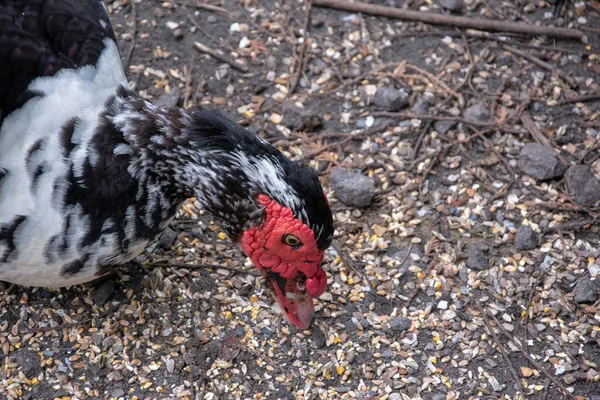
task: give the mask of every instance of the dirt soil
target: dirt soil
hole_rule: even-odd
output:
[[[490,33],[484,37],[467,30],[402,21],[313,6],[307,21],[305,2],[260,0],[186,1],[118,0],[107,3],[130,83],[141,97],[166,105],[214,107],[270,141],[294,159],[308,163],[320,173],[333,209],[340,252],[327,250],[328,292],[317,301],[317,319],[311,331],[298,331],[277,312],[256,271],[191,199],[162,238],[133,264],[93,284],[65,289],[36,289],[0,284],[0,398],[17,399],[470,399],[565,399],[600,400],[599,224],[600,174],[600,3],[596,1],[380,0],[378,4],[431,12],[583,29],[589,44],[549,37]],[[239,63],[246,73],[195,49],[199,41]],[[368,177],[373,189],[356,175],[345,175],[334,189],[328,180],[335,166]],[[182,263],[222,265],[230,269],[180,267]],[[366,197],[366,207],[352,203]]]

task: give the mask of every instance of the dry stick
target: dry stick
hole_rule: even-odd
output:
[[[303,26],[303,40],[301,48],[297,66],[297,70],[291,83],[288,96],[291,96],[294,92],[299,82],[300,78],[305,66],[305,61],[307,45],[308,30],[309,26],[311,9],[312,5],[310,0],[307,2],[307,6],[305,18]]]
[[[351,259],[348,256],[344,250],[340,247],[338,243],[334,241],[332,244],[333,248],[340,257],[344,266],[349,270],[353,271],[357,275],[361,277],[365,284],[369,284],[367,276],[355,266]]]
[[[554,147],[551,141],[547,136],[542,133],[533,120],[529,112],[525,111],[521,113],[520,119],[524,126],[539,143],[549,148],[554,148]],[[557,155],[560,160],[564,165],[568,165],[569,163],[558,151]]]
[[[153,263],[146,266],[150,267],[169,268],[196,269],[222,269],[240,273],[250,275],[257,276],[261,276],[260,272],[256,271],[244,270],[239,268],[231,267],[223,265],[211,264],[198,264],[176,263]]]
[[[370,116],[377,117],[381,117],[397,119],[418,119],[423,120],[446,121],[451,121],[468,125],[479,127],[498,127],[498,125],[494,123],[490,123],[473,121],[458,117],[441,116],[431,115],[413,114],[394,112],[372,112]]]
[[[217,59],[218,60],[228,64],[233,68],[238,70],[242,72],[248,72],[249,68],[246,66],[239,63],[228,56],[224,54],[219,53],[211,48],[199,42],[195,42],[194,45],[196,49],[209,55]]]
[[[128,68],[130,63],[133,52],[135,48],[136,42],[137,28],[137,24],[136,5],[135,0],[134,0],[129,4],[131,4],[132,14],[133,19],[132,36],[132,43],[124,62],[125,67]]]
[[[523,51],[503,44],[501,48],[516,55],[518,55],[537,65],[542,68],[552,72],[564,80],[572,87],[578,86],[577,85],[576,81],[570,76],[553,65],[546,62],[536,57],[529,53]]]
[[[448,25],[464,28],[471,28],[486,31],[509,32],[520,33],[531,36],[545,35],[559,38],[574,39],[586,41],[585,34],[578,30],[561,28],[550,26],[541,26],[530,24],[505,21],[482,19],[475,19],[464,17],[424,12],[402,9],[358,2],[350,2],[343,0],[313,0],[313,5],[332,8],[352,12],[411,21],[417,21],[431,24]]]
[[[574,221],[567,222],[554,227],[550,227],[545,230],[544,233],[568,231],[574,231],[579,229],[588,225],[594,224],[596,222],[596,218],[585,218]]]
[[[221,7],[208,4],[200,3],[190,3],[179,1],[171,1],[172,3],[184,6],[192,7],[194,8],[207,10],[217,12],[225,14],[230,17],[230,12],[227,10]],[[161,1],[163,0],[158,0]]]
[[[528,353],[514,337],[514,336],[507,332],[492,312],[488,312],[489,316],[491,316],[501,332],[505,335],[508,340],[513,343],[518,350],[529,360],[534,367],[545,375],[558,387],[572,400],[577,400],[577,398],[569,392],[565,386],[551,374]]]
[[[579,96],[562,100],[556,103],[556,105],[563,105],[581,102],[588,102],[599,101],[600,99],[600,94],[592,94],[594,95],[589,95]]]
[[[510,369],[514,379],[518,383],[519,389],[524,396],[525,392],[522,383],[514,366],[512,362],[509,357],[508,352],[504,348],[496,333],[490,325],[489,320],[487,316],[478,301],[476,305],[480,312],[483,317],[483,321],[488,331],[489,331],[497,345],[497,347],[502,355],[506,363]]]

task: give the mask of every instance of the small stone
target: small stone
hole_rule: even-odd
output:
[[[158,244],[160,247],[166,250],[170,250],[173,244],[177,238],[178,234],[176,231],[168,227],[163,231],[163,232],[160,237]]]
[[[320,116],[304,108],[299,107],[289,100],[284,102],[282,106],[283,118],[283,124],[290,129],[297,131],[314,132],[318,130],[322,127],[322,120]]]
[[[316,349],[321,348],[325,345],[326,341],[326,338],[322,331],[317,327],[315,326],[312,330],[311,338],[310,342],[310,346]]]
[[[549,180],[560,176],[564,173],[565,169],[564,165],[559,161],[557,156],[554,151],[536,143],[527,143],[521,150],[518,162],[519,169],[524,173],[538,180]]]
[[[518,229],[516,233],[514,242],[515,244],[515,248],[519,250],[528,250],[536,248],[538,245],[538,239],[537,235],[529,225],[521,225]]]
[[[158,7],[154,9],[153,13],[154,17],[159,18],[165,17],[164,16],[164,12]]]
[[[95,305],[99,307],[104,305],[112,295],[114,292],[116,284],[114,280],[111,279],[106,281],[101,285],[90,292],[90,296],[94,302]]]
[[[408,105],[409,100],[409,94],[403,89],[398,89],[391,87],[385,87],[378,90],[375,96],[374,100],[375,106],[381,109],[388,111],[395,112],[400,110]]]
[[[464,116],[465,119],[473,122],[491,122],[489,110],[481,103],[478,103],[466,109]]]
[[[568,169],[565,175],[565,179],[569,195],[574,197],[575,202],[583,206],[590,206],[600,200],[600,181],[596,177],[590,167],[586,165],[576,165]]]
[[[14,354],[15,363],[19,365],[23,373],[29,378],[37,375],[41,369],[40,365],[41,359],[37,352],[28,348],[22,348],[17,350]]]
[[[488,249],[485,245],[478,243],[472,243],[468,246],[467,253],[467,264],[468,268],[479,271],[488,269],[489,265],[487,253]]]
[[[600,286],[597,280],[593,281],[587,276],[579,278],[579,279],[573,291],[574,293],[574,301],[579,304],[586,303],[594,303],[598,300],[600,293]]]
[[[125,395],[125,393],[122,389],[118,388],[112,392],[112,396],[113,398],[117,398],[121,397]]]
[[[464,6],[464,1],[462,0],[437,0],[437,2],[440,6],[446,10],[453,12],[461,12]]]
[[[438,303],[437,307],[438,309],[445,310],[448,308],[448,301],[444,300],[442,300]]]
[[[183,30],[179,28],[174,30],[173,31],[173,37],[178,40],[183,38],[184,36]]]
[[[564,376],[563,379],[566,384],[570,385],[576,382],[576,378],[572,375],[574,374],[568,374]]]
[[[180,24],[176,22],[172,21],[168,21],[167,23],[166,21],[166,27],[171,30],[174,30],[180,27]]]
[[[176,88],[171,88],[170,92],[161,94],[155,103],[156,106],[167,108],[173,108],[179,105],[180,101],[182,97],[181,92]]]
[[[412,322],[411,318],[404,317],[393,317],[388,320],[389,328],[391,331],[396,332],[403,332],[411,328]]]
[[[367,177],[358,173],[348,171],[341,167],[337,167],[332,170],[330,177],[330,185],[338,199],[345,204],[352,207],[365,207],[369,205],[374,195],[375,191],[373,182]]]
[[[456,122],[452,121],[438,121],[434,122],[433,126],[436,131],[441,134],[444,134],[455,127],[456,126]]]
[[[419,97],[414,101],[413,105],[411,109],[412,113],[416,114],[417,115],[425,115],[429,113],[429,103],[427,99],[423,97]]]
[[[521,369],[521,373],[523,377],[530,377],[533,375],[533,371],[531,368],[523,366],[521,366],[520,369]]]
[[[207,22],[213,24],[211,23],[216,23],[217,21],[217,17],[213,15],[209,15],[207,18]]]

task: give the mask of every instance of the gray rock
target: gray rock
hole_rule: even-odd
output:
[[[19,348],[14,354],[15,363],[16,363],[20,366],[23,373],[29,378],[37,375],[41,370],[40,363],[41,359],[37,352],[31,349],[27,348]]]
[[[160,236],[158,244],[160,247],[166,250],[170,250],[172,245],[178,237],[178,233],[174,230],[168,227],[167,227]]]
[[[575,202],[583,206],[590,206],[600,200],[600,181],[596,177],[590,167],[586,165],[575,165],[568,169],[565,175],[565,180],[568,192],[570,196],[574,197]]]
[[[114,390],[112,394],[112,397],[117,398],[121,397],[125,395],[125,392],[120,388],[118,388]]]
[[[394,332],[403,332],[411,328],[412,323],[411,319],[406,317],[394,317],[390,319],[389,319],[388,323],[389,325],[389,329]]]
[[[536,248],[538,245],[538,236],[529,225],[521,225],[518,229],[516,233],[514,242],[516,249],[521,250],[528,250]]]
[[[464,1],[462,0],[437,0],[437,2],[440,6],[446,10],[454,12],[461,12],[464,7]]]
[[[378,90],[375,96],[374,101],[376,107],[388,111],[395,112],[400,110],[408,105],[409,100],[408,100],[410,92],[403,89],[398,89],[391,87],[383,87]]]
[[[436,131],[441,134],[444,134],[455,127],[456,126],[456,122],[452,121],[437,121],[433,123],[433,126]]]
[[[321,348],[325,345],[326,341],[326,338],[322,331],[317,327],[315,325],[312,330],[311,338],[310,342],[310,346],[316,349]]]
[[[424,97],[418,97],[414,102],[412,107],[411,110],[414,114],[421,115],[425,115],[429,113],[429,101]]]
[[[210,23],[216,23],[217,21],[217,17],[213,15],[209,15],[207,18],[207,22]]]
[[[176,88],[171,88],[170,92],[161,94],[155,103],[156,106],[167,108],[173,108],[179,105],[180,101],[182,97],[181,92]]]
[[[480,243],[471,243],[467,249],[467,267],[474,270],[485,270],[489,268],[488,256],[487,254],[488,250],[487,246]]]
[[[173,37],[177,40],[182,39],[184,36],[184,31],[180,28],[178,28],[172,31],[173,35]]]
[[[332,170],[330,177],[330,185],[338,199],[345,204],[352,207],[365,207],[369,205],[374,195],[374,184],[369,178],[361,174],[347,171],[343,168],[337,167]]]
[[[466,109],[464,115],[465,119],[469,121],[476,122],[491,122],[489,110],[481,103],[478,103]]]
[[[598,300],[600,293],[600,286],[597,281],[592,281],[588,276],[584,276],[579,279],[573,291],[574,293],[574,301],[579,304],[586,303],[594,303]]]
[[[116,286],[114,280],[111,279],[106,281],[101,285],[93,290],[90,294],[90,296],[94,302],[95,305],[99,307],[104,305],[113,294]]]
[[[566,168],[559,160],[555,152],[552,150],[537,143],[527,143],[521,150],[518,162],[519,169],[524,173],[538,180],[549,180],[561,176],[564,172]]]
[[[320,116],[304,108],[296,106],[293,102],[288,100],[282,104],[283,120],[283,124],[292,130],[299,131],[313,132],[316,131],[322,127],[322,120]]]

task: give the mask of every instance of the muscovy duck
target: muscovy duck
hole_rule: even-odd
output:
[[[117,44],[102,0],[5,0],[0,3],[0,280],[27,286],[68,286],[90,281],[135,258],[163,231],[185,198],[195,197],[262,272],[271,290],[290,321],[301,329],[309,327],[314,309],[312,301],[326,290],[326,275],[321,266],[325,249],[330,245],[333,233],[332,213],[316,173],[307,166],[292,162],[273,146],[224,116],[206,109],[162,109],[136,96],[126,81]]]

